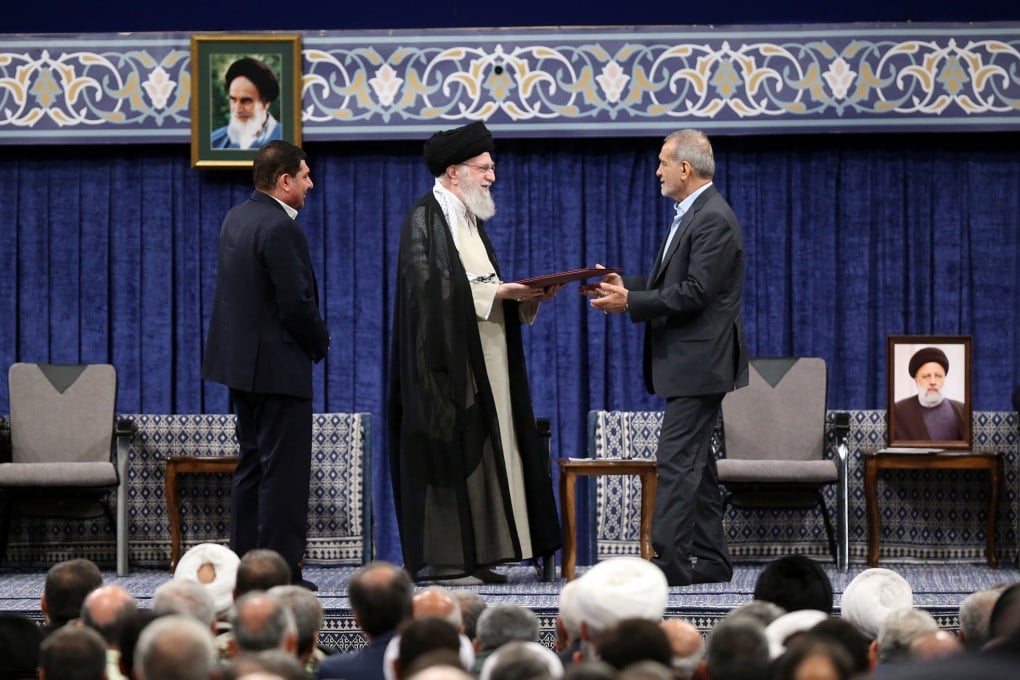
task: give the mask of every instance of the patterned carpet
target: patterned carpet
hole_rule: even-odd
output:
[[[904,576],[913,589],[915,604],[931,612],[944,628],[952,630],[958,627],[957,606],[968,593],[997,584],[1020,581],[1020,571],[1012,564],[994,570],[982,564],[882,564]],[[671,589],[667,616],[688,618],[700,629],[707,632],[730,609],[751,599],[761,565],[737,565],[732,582],[721,584],[705,584]],[[559,589],[564,581],[542,582],[532,567],[512,567],[505,570],[510,582],[501,586],[487,585],[474,587],[491,604],[517,604],[531,608],[539,615],[542,641],[550,644],[554,638]],[[353,569],[348,567],[305,567],[304,576],[319,586],[318,594],[326,612],[326,619],[320,640],[326,646],[343,649],[361,646],[363,642],[350,614],[345,588]],[[0,569],[0,610],[19,612],[36,618],[40,617],[39,606],[45,575],[45,570]],[[147,607],[155,588],[171,577],[168,572],[161,570],[135,570],[127,577],[119,578],[112,572],[103,572],[107,582],[121,584],[138,598],[140,606]],[[864,565],[852,565],[847,573],[840,573],[832,567],[825,567],[833,585],[837,612],[841,593],[852,578],[864,569]]]

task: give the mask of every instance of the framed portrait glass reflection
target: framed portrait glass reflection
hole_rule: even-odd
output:
[[[300,35],[250,34],[197,34],[191,36],[191,66],[192,90],[191,113],[191,167],[250,167],[259,149],[270,141],[281,139],[301,145],[301,54]]]
[[[970,336],[894,335],[887,338],[887,362],[888,407],[887,428],[889,446],[967,450],[972,447],[972,349]]]

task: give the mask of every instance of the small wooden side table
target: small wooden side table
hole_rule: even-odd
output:
[[[559,459],[560,476],[559,483],[561,514],[563,530],[562,575],[567,581],[575,577],[577,532],[576,517],[576,477],[581,476],[618,475],[639,475],[642,487],[641,495],[640,550],[642,558],[650,559],[652,555],[651,536],[651,526],[656,490],[656,464],[654,460],[618,459]]]
[[[975,469],[987,471],[989,478],[989,493],[986,512],[986,559],[990,567],[997,568],[998,562],[995,545],[998,507],[1003,473],[1003,461],[1000,451],[977,452],[973,451],[947,451],[935,453],[893,453],[864,448],[861,452],[864,462],[864,482],[867,520],[868,550],[867,562],[870,567],[877,567],[879,559],[879,517],[877,493],[877,479],[879,470],[896,469],[931,470],[938,469],[964,470]]]
[[[238,456],[172,456],[165,459],[166,466],[165,475],[165,494],[171,534],[171,552],[170,571],[173,572],[180,557],[181,547],[181,529],[179,500],[177,493],[177,475],[188,474],[233,473],[239,460]]]

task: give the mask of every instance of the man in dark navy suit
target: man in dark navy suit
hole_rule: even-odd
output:
[[[347,680],[384,680],[384,654],[399,625],[412,614],[412,602],[413,586],[408,572],[388,562],[376,561],[361,568],[351,577],[348,587],[351,608],[354,618],[368,640],[368,644],[361,649],[328,657],[320,662],[318,676],[322,680],[333,678]]]
[[[645,383],[649,391],[665,399],[666,405],[657,452],[657,490],[652,529],[653,561],[664,570],[670,585],[730,581],[732,571],[722,527],[722,504],[711,441],[724,394],[748,383],[747,359],[741,308],[745,261],[741,227],[729,205],[712,183],[716,164],[708,138],[698,130],[681,130],[666,137],[660,152],[657,173],[663,195],[676,201],[674,219],[648,277],[608,275],[602,283],[584,289],[595,296],[591,305],[608,313],[628,313],[632,321],[645,323],[644,364]]]
[[[240,459],[233,478],[231,502],[231,547],[240,557],[253,548],[270,548],[281,554],[289,565],[293,582],[316,588],[302,579],[300,566],[306,544],[312,432],[312,365],[326,355],[330,338],[318,308],[318,292],[306,238],[294,219],[313,186],[304,151],[285,141],[272,141],[259,151],[253,166],[255,190],[249,199],[233,208],[224,219],[219,236],[217,279],[202,374],[204,379],[228,385],[236,416]]]

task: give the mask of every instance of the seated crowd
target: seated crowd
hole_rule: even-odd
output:
[[[267,680],[560,680],[916,680],[1020,678],[1020,582],[968,594],[959,605],[959,631],[951,634],[914,601],[911,585],[892,569],[872,568],[860,573],[845,587],[835,616],[832,584],[819,563],[797,554],[777,559],[760,572],[751,601],[736,606],[704,637],[692,621],[666,617],[668,587],[664,574],[649,561],[624,556],[603,561],[564,585],[560,593],[555,650],[539,643],[539,618],[521,605],[491,605],[469,587],[415,587],[405,570],[380,560],[357,570],[348,583],[349,606],[366,642],[357,650],[335,653],[317,644],[324,612],[316,593],[292,584],[287,563],[273,550],[254,550],[239,558],[223,546],[202,543],[183,557],[173,578],[156,588],[149,609],[140,608],[130,592],[103,579],[96,565],[85,559],[67,560],[49,569],[40,602],[44,628],[21,615],[0,614],[0,678],[56,680]]]

